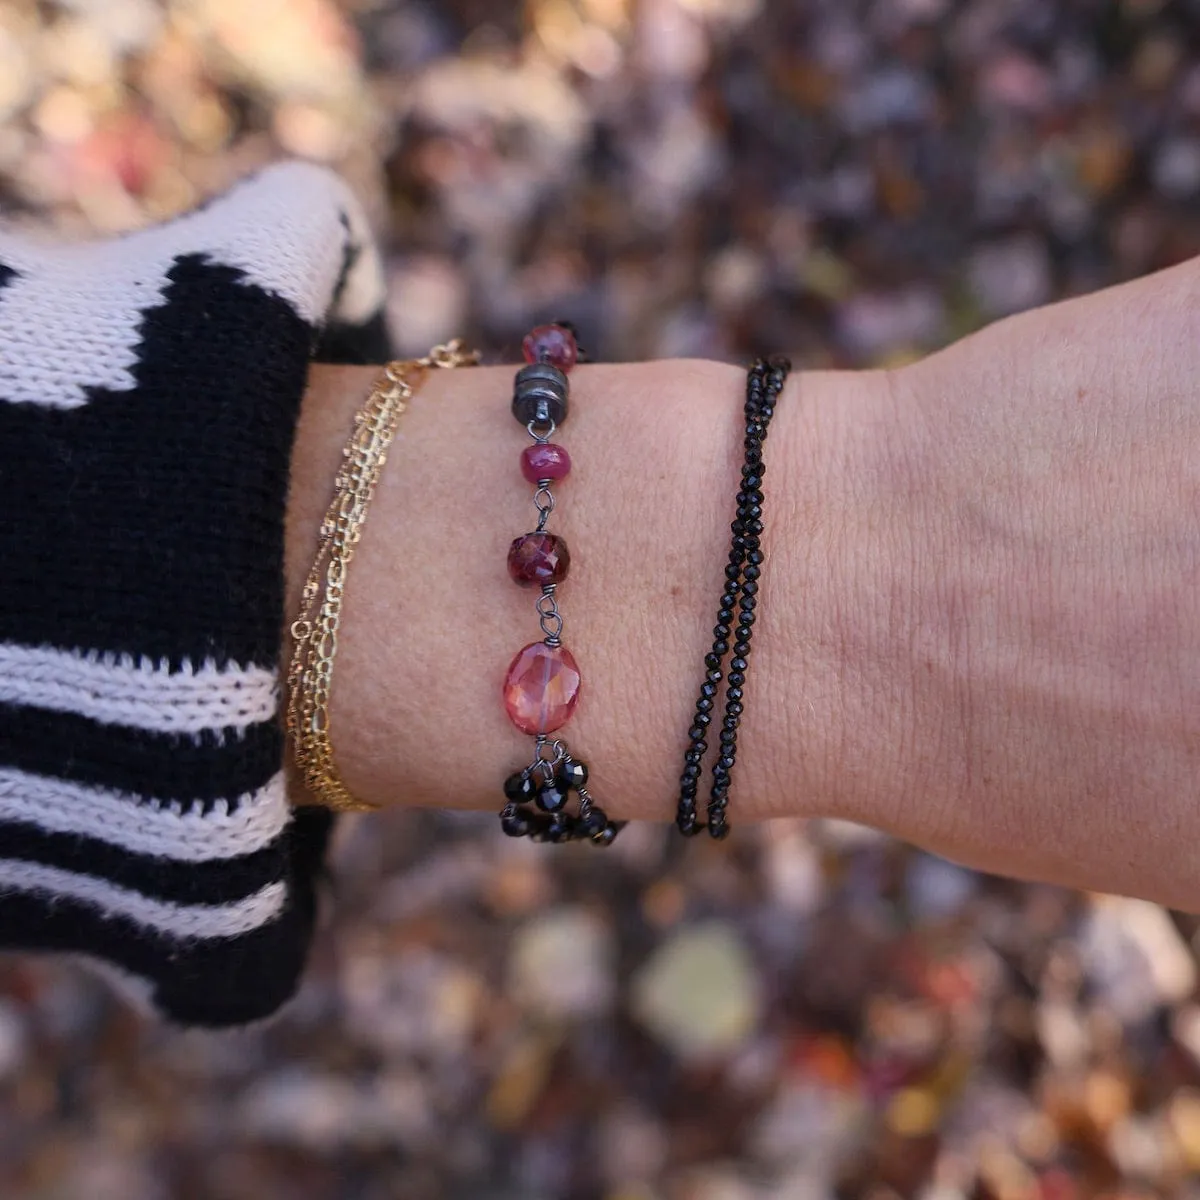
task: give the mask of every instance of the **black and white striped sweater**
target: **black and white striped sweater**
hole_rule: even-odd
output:
[[[288,809],[282,772],[279,657],[283,612],[283,526],[292,440],[309,360],[382,362],[386,354],[379,262],[358,205],[336,176],[306,164],[271,167],[195,213],[123,238],[83,245],[40,244],[0,231],[0,947],[79,953],[112,969],[155,1010],[178,1023],[215,1026],[246,1022],[272,1013],[296,989],[314,924],[314,886],[331,826],[327,812]]]

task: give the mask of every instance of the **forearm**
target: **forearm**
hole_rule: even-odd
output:
[[[1007,320],[899,374],[897,397],[907,462],[891,491],[907,527],[891,600],[895,624],[909,633],[908,749],[897,765],[896,819],[909,839],[992,871],[1153,898],[1180,908],[1200,907],[1200,513],[1200,263],[1191,262],[1131,284]]]
[[[353,791],[377,803],[494,807],[504,775],[529,756],[528,741],[509,726],[498,697],[504,667],[519,645],[537,636],[531,596],[508,580],[504,558],[510,538],[532,527],[534,511],[516,464],[525,439],[508,412],[511,367],[433,373],[404,417],[350,572],[332,699],[332,733],[343,775]],[[596,798],[616,817],[670,818],[686,732],[715,617],[740,462],[743,372],[722,364],[686,361],[576,369],[571,420],[562,433],[576,464],[553,520],[573,551],[572,574],[560,593],[567,641],[580,663],[586,691],[565,736],[592,764]],[[881,396],[879,375],[816,373],[795,376],[779,406],[767,449],[765,565],[736,781],[734,820],[806,811],[854,812],[866,787],[854,749],[870,698],[856,694],[842,660],[850,598],[871,571],[869,537],[856,535]],[[291,611],[315,546],[316,531],[351,419],[375,376],[373,369],[314,369],[296,446],[287,545]]]
[[[899,373],[802,373],[788,384],[767,444],[765,561],[731,818],[827,814],[875,825],[980,868],[1198,906],[1194,848],[1200,833],[1195,777],[1200,769],[1200,499],[1196,265],[1006,323]],[[530,597],[506,579],[507,541],[532,526],[529,494],[515,467],[523,438],[508,414],[509,367],[434,375],[413,405],[385,472],[349,582],[333,702],[333,738],[351,788],[378,802],[493,807],[503,775],[525,759],[529,745],[508,726],[498,698],[508,657],[536,632]],[[720,584],[739,466],[741,371],[710,362],[581,367],[567,440],[576,464],[554,521],[576,555],[562,597],[567,642],[580,660],[586,692],[567,736],[593,766],[597,798],[614,816],[668,819]],[[297,446],[288,546],[293,606],[351,416],[374,377],[371,371],[314,373]]]

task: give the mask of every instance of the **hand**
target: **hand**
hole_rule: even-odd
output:
[[[983,869],[1153,897],[1180,907],[1200,907],[1194,852],[1200,825],[1200,267],[1196,262],[1114,290],[1005,321],[915,366],[893,372],[798,374],[780,404],[767,449],[765,565],[730,822],[776,815],[831,815],[869,823]],[[333,698],[333,736],[346,782],[375,802],[499,808],[502,777],[528,758],[529,742],[507,726],[498,683],[511,653],[536,635],[531,596],[508,581],[503,562],[509,539],[531,527],[529,494],[515,467],[523,436],[508,414],[511,367],[435,374],[406,415],[350,574]],[[613,816],[668,819],[719,589],[738,468],[741,370],[713,362],[578,367],[571,420],[562,432],[576,465],[553,520],[573,546],[572,576],[561,592],[566,634],[584,673],[585,699],[565,734],[593,766],[596,798]],[[293,603],[349,422],[375,371],[314,370],[297,445],[289,533]]]

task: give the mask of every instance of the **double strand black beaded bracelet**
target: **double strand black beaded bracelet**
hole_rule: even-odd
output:
[[[544,638],[524,646],[511,661],[502,686],[506,713],[517,728],[535,738],[532,762],[509,776],[504,785],[506,802],[500,813],[501,829],[509,836],[554,842],[585,840],[602,847],[611,844],[624,823],[611,821],[587,791],[588,769],[560,737],[550,737],[569,720],[579,700],[581,677],[575,658],[562,643],[563,620],[559,612],[556,591],[569,572],[570,555],[564,539],[545,530],[556,501],[552,487],[570,474],[571,460],[566,448],[550,440],[568,415],[568,374],[580,356],[573,328],[563,323],[536,327],[522,342],[527,365],[516,372],[511,412],[533,440],[521,456],[522,474],[535,487],[534,503],[538,513],[537,527],[512,541],[508,556],[509,575],[517,584],[540,589],[535,606]],[[577,812],[568,811],[571,792],[578,796]]]
[[[737,729],[743,711],[744,691],[762,564],[763,502],[762,481],[765,468],[762,451],[776,403],[791,368],[787,358],[757,359],[748,372],[744,412],[744,459],[735,517],[731,525],[732,541],[714,632],[714,643],[704,662],[706,671],[695,706],[694,721],[688,731],[675,825],[684,836],[694,836],[706,828],[713,839],[723,839],[729,831],[726,813],[737,748]],[[696,801],[709,728],[724,672],[723,665],[733,635],[718,754],[712,768],[712,783],[705,825],[699,824]]]

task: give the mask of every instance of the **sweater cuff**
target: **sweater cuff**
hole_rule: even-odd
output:
[[[0,232],[0,558],[7,566],[0,580],[0,947],[71,952],[99,960],[148,1006],[179,1023],[217,1026],[247,1022],[273,1012],[296,988],[314,928],[314,888],[332,823],[327,812],[289,809],[284,786],[279,655],[284,616],[283,533],[292,440],[311,358],[385,360],[380,269],[361,212],[343,183],[322,168],[286,163],[247,181],[202,210],[125,238],[79,246],[46,246]]]

